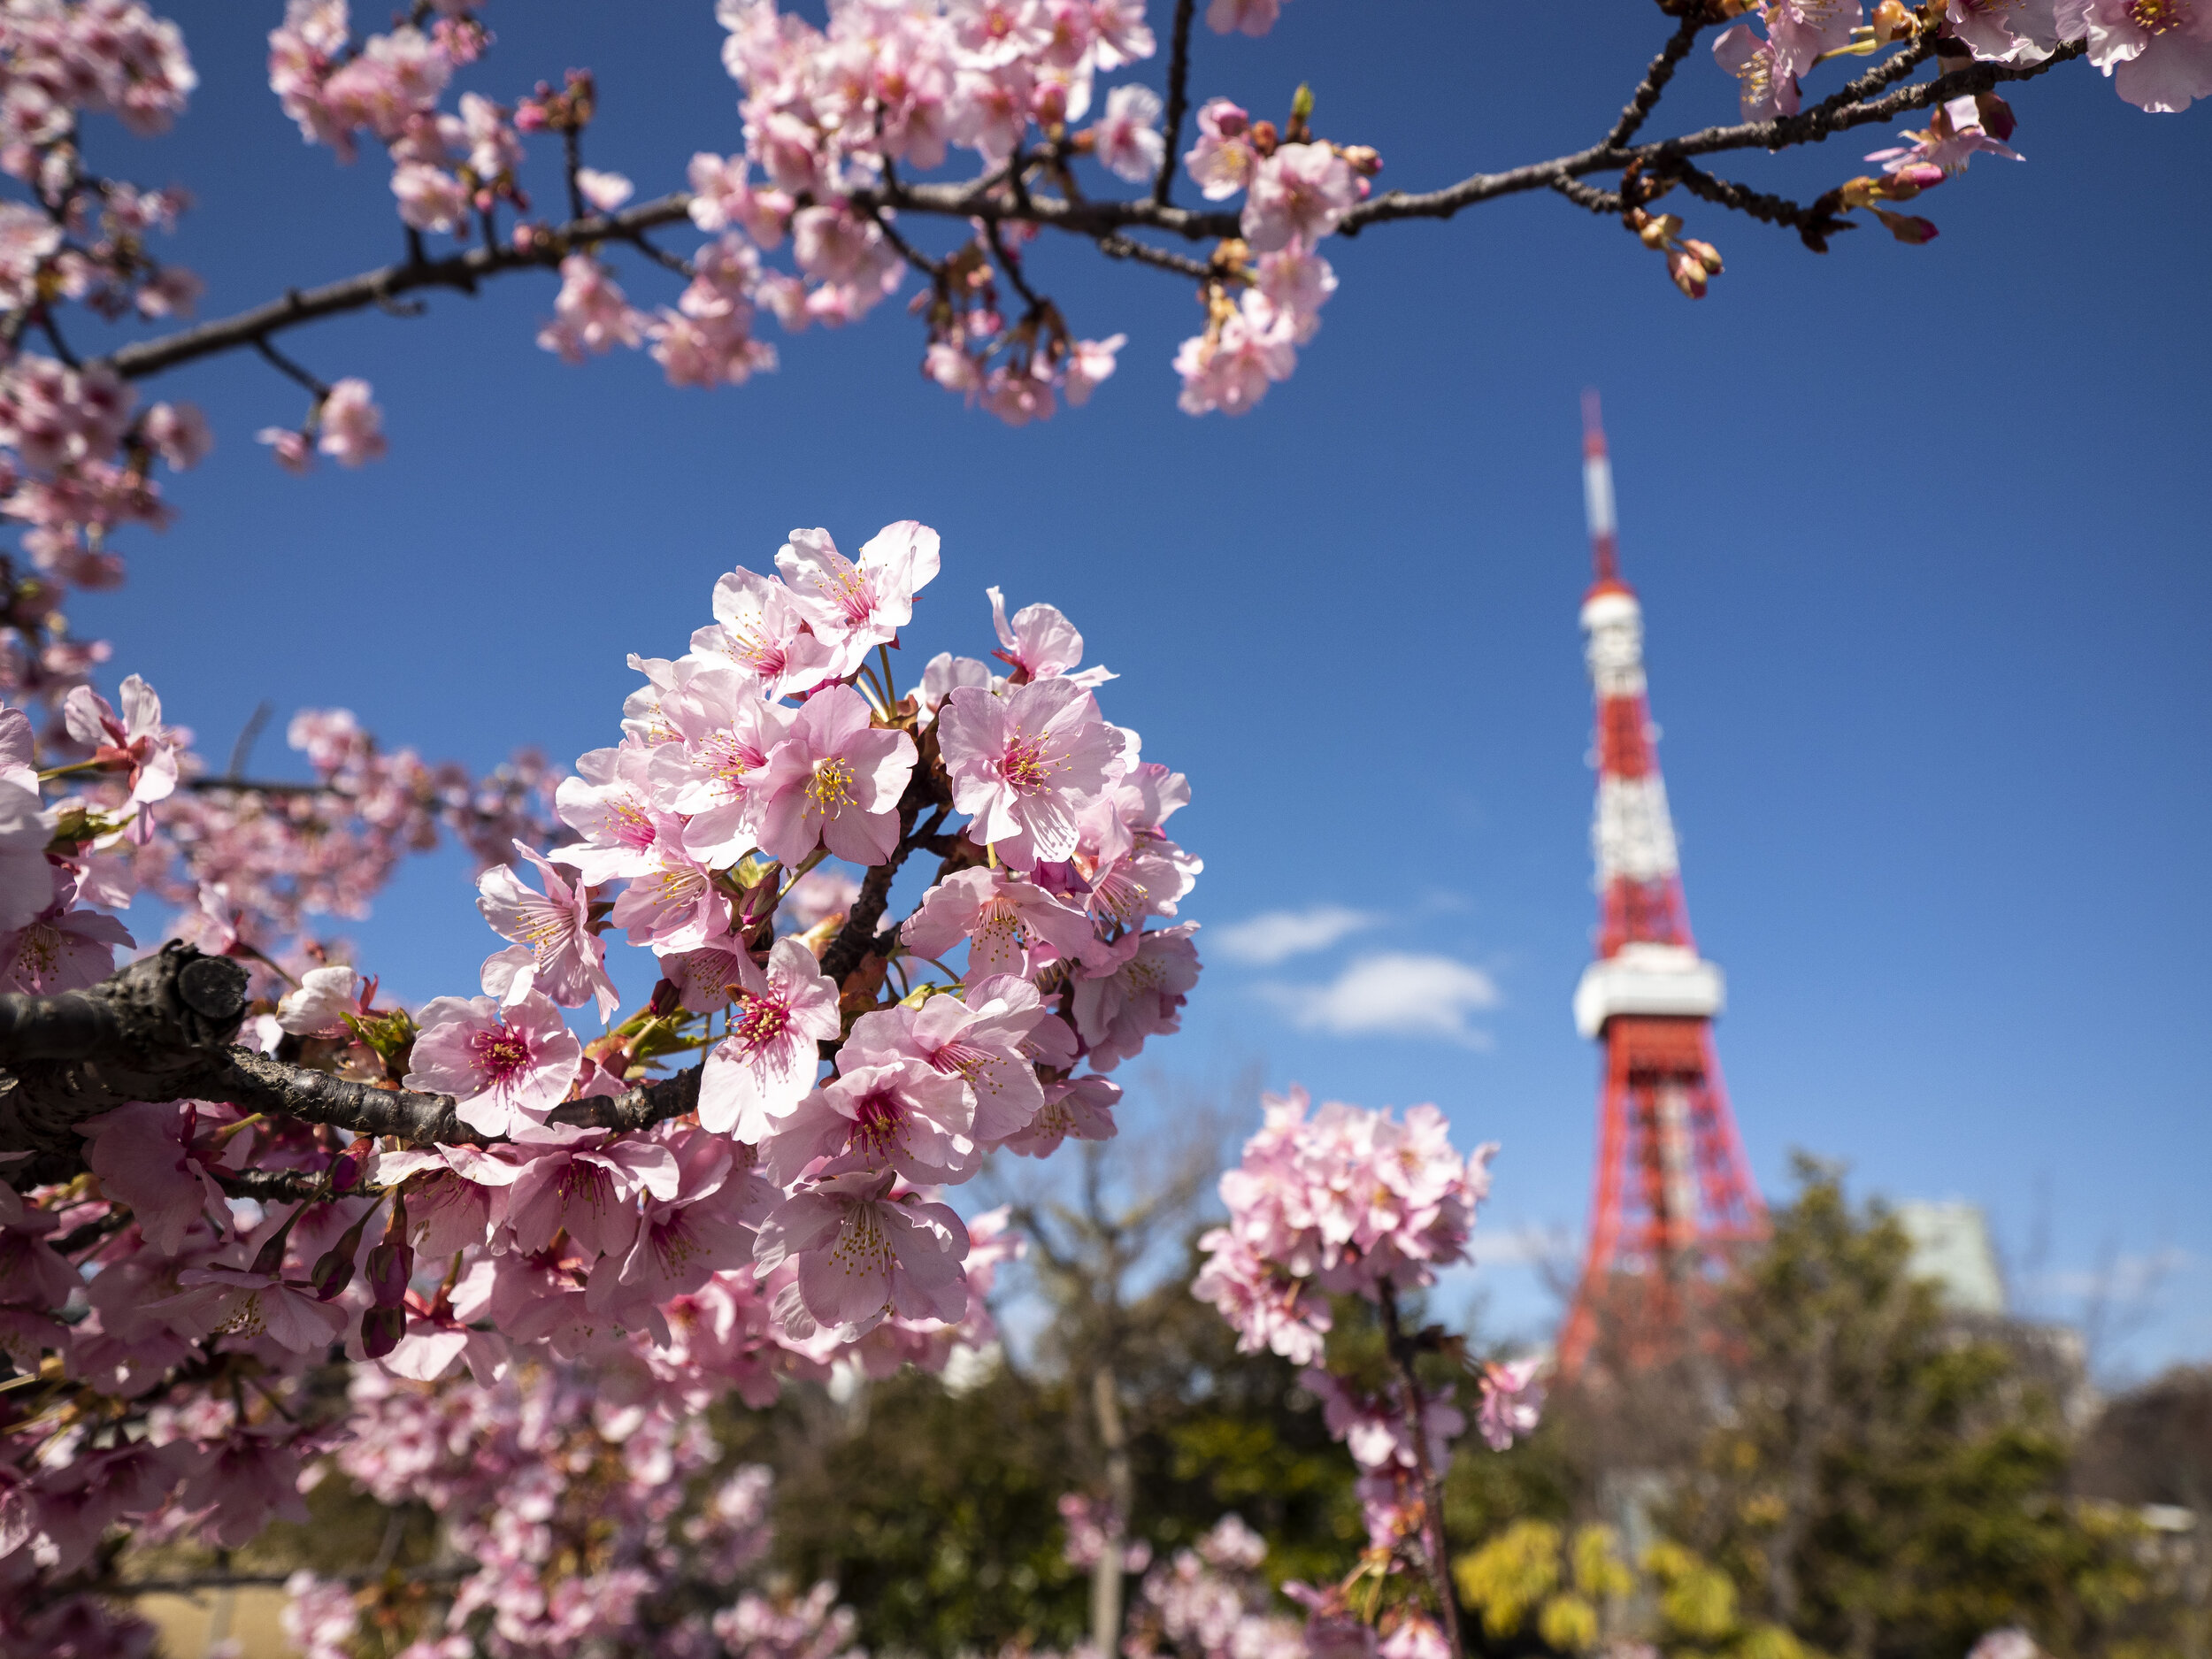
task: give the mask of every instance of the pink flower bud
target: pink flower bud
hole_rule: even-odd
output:
[[[378,1308],[396,1308],[403,1302],[413,1272],[413,1251],[409,1246],[387,1241],[372,1249],[365,1263],[366,1281]]]
[[[391,1353],[404,1333],[406,1315],[403,1308],[379,1306],[367,1310],[363,1316],[361,1332],[363,1352],[369,1359],[379,1359]]]
[[[342,1194],[349,1192],[359,1183],[369,1156],[370,1146],[365,1138],[350,1144],[334,1157],[328,1173],[329,1187],[334,1193]]]

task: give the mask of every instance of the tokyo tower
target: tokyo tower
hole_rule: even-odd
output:
[[[1601,910],[1596,959],[1583,972],[1572,1002],[1578,1031],[1604,1048],[1592,1230],[1579,1286],[1558,1348],[1561,1371],[1571,1377],[1589,1355],[1601,1315],[1624,1334],[1632,1356],[1663,1353],[1694,1314],[1694,1299],[1731,1246],[1763,1234],[1764,1217],[1724,1092],[1712,1041],[1712,1022],[1724,1006],[1722,971],[1699,956],[1689,926],[1671,816],[1654,745],[1642,657],[1641,606],[1618,572],[1612,478],[1595,393],[1585,394],[1584,480],[1595,576],[1579,612],[1596,709],[1597,803],[1592,835]]]

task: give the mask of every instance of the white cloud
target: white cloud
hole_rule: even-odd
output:
[[[1207,942],[1210,950],[1237,962],[1269,967],[1295,956],[1326,949],[1351,933],[1373,926],[1384,919],[1379,915],[1336,905],[1321,905],[1301,910],[1273,910],[1210,930]]]
[[[1391,952],[1361,956],[1326,986],[1305,986],[1273,983],[1260,986],[1262,995],[1285,1010],[1298,1026],[1334,1035],[1391,1035],[1446,1039],[1478,1048],[1489,1047],[1489,1035],[1467,1025],[1467,1015],[1495,1007],[1501,999],[1494,981],[1484,972],[1452,958],[1435,955]]]

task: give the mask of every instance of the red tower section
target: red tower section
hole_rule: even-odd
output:
[[[1623,1322],[1633,1348],[1650,1352],[1682,1326],[1694,1286],[1706,1281],[1726,1248],[1763,1233],[1764,1215],[1724,1093],[1712,1041],[1712,1022],[1724,1004],[1722,972],[1698,955],[1687,917],[1673,831],[1654,744],[1642,657],[1640,605],[1619,576],[1611,472],[1594,393],[1585,395],[1585,492],[1596,577],[1580,611],[1596,708],[1597,806],[1592,835],[1601,910],[1597,958],[1583,974],[1572,1003],[1578,1030],[1603,1044],[1604,1058],[1592,1229],[1581,1282],[1558,1348],[1562,1371],[1571,1376],[1589,1355],[1601,1311]]]

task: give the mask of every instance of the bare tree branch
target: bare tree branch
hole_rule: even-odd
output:
[[[1156,205],[1167,206],[1179,155],[1181,125],[1187,109],[1189,42],[1194,19],[1195,0],[1178,0],[1173,22],[1164,133],[1164,147],[1159,172],[1154,184],[1151,198]]]
[[[1629,142],[1657,104],[1677,66],[1690,50],[1706,23],[1702,4],[1694,6],[1684,16],[1674,35],[1653,61],[1606,141],[1607,147],[1617,148]]]

